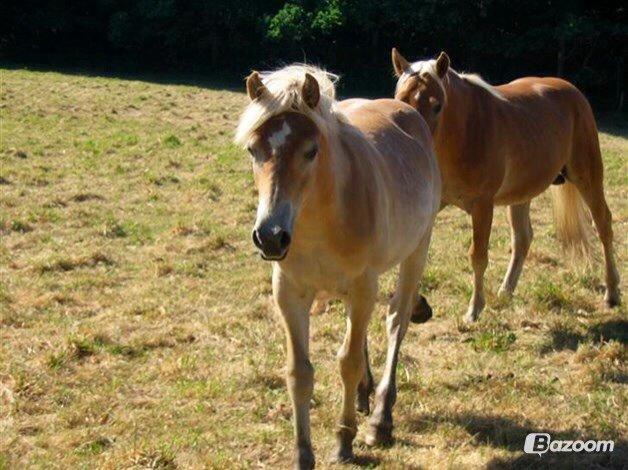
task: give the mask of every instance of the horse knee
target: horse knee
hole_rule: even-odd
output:
[[[469,250],[469,259],[474,271],[484,271],[488,264],[488,254],[487,250],[483,249],[479,249],[472,244]]]
[[[343,351],[338,356],[338,360],[340,371],[343,381],[358,382],[362,379],[366,371],[365,364],[365,359],[362,351],[355,352]]]

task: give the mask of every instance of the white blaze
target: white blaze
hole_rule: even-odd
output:
[[[281,128],[281,129],[274,133],[268,137],[268,142],[273,150],[275,153],[279,148],[285,144],[287,136],[291,133],[291,128],[285,120]]]

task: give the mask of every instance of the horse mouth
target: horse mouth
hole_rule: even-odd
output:
[[[268,261],[273,261],[277,262],[278,261],[282,261],[287,255],[289,250],[285,250],[283,254],[277,256],[273,255],[267,255],[260,251],[260,255],[263,260]]]

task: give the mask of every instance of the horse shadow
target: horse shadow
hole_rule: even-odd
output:
[[[599,342],[606,342],[610,340],[614,340],[619,342],[623,345],[628,345],[628,320],[611,320],[609,321],[603,322],[593,325],[589,330],[589,332],[592,336],[594,341]]]
[[[484,467],[488,469],[553,468],[596,468],[600,469],[613,468],[627,468],[628,456],[628,441],[624,439],[616,440],[613,453],[555,453],[547,452],[540,457],[536,454],[523,454],[523,446],[527,435],[531,433],[549,433],[553,440],[586,440],[590,439],[603,440],[610,439],[610,436],[591,436],[580,430],[572,429],[561,431],[539,428],[525,422],[520,422],[497,415],[484,415],[473,413],[461,413],[444,416],[429,414],[422,414],[410,418],[408,425],[411,432],[423,433],[437,425],[446,423],[461,426],[470,434],[475,436],[475,441],[480,445],[486,445],[519,453],[514,456],[493,458]],[[621,319],[612,319],[591,325],[583,334],[566,329],[554,330],[546,352],[565,350],[577,350],[580,343],[589,341],[600,344],[613,340],[628,346],[628,321]],[[355,466],[372,468],[381,465],[381,460],[368,452],[367,448],[360,447],[356,453]],[[611,377],[612,382],[628,384],[628,374],[622,374]],[[410,441],[396,440],[396,444],[418,445]]]
[[[367,452],[359,451],[355,453],[355,456],[351,463],[353,465],[357,467],[370,468],[374,468],[380,466],[381,462],[381,459]]]
[[[421,432],[440,424],[453,424],[464,428],[467,432],[475,437],[475,442],[479,445],[485,445],[519,453],[509,457],[495,457],[486,464],[486,469],[553,468],[601,468],[624,468],[628,458],[628,442],[624,439],[615,440],[614,452],[600,453],[554,453],[548,452],[541,455],[535,454],[523,454],[523,447],[527,435],[531,433],[548,433],[553,440],[586,440],[590,439],[601,440],[612,439],[608,436],[591,436],[577,429],[572,429],[561,431],[539,428],[525,422],[521,423],[509,418],[493,415],[484,415],[469,412],[449,415],[422,414],[410,419],[410,429],[415,432]]]
[[[550,333],[551,337],[549,343],[541,351],[543,354],[565,350],[577,350],[580,344],[587,341],[591,341],[599,344],[611,341],[616,341],[624,345],[628,345],[628,321],[620,319],[614,319],[591,325],[585,333],[580,333],[564,328],[553,329]]]

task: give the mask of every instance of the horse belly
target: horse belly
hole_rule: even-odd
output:
[[[502,205],[508,205],[526,202],[543,192],[556,178],[568,160],[573,144],[573,121],[570,107],[566,107],[559,95],[553,96],[547,95],[548,91],[543,88],[528,100],[525,110],[513,112],[503,121],[500,134],[510,136],[504,143],[506,153],[504,156],[505,172],[502,184],[495,197],[495,203]]]
[[[565,138],[568,134],[553,123],[549,123],[544,132],[539,130],[536,137],[512,146],[511,150],[505,157],[505,170],[502,183],[494,198],[495,204],[500,205],[512,205],[526,202],[542,193],[556,178],[567,161],[568,153],[571,147],[570,142]]]
[[[556,161],[550,161],[547,166],[534,165],[533,162],[529,162],[529,168],[525,169],[521,168],[507,166],[506,172],[501,186],[494,198],[495,205],[513,205],[527,202],[545,191],[555,179],[564,164],[561,160],[556,159]]]

